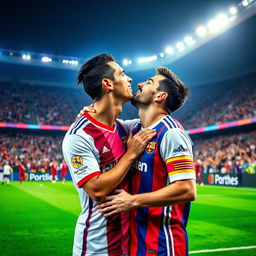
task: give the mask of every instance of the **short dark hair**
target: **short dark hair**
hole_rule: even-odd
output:
[[[170,70],[168,68],[164,67],[160,66],[162,67],[157,67],[157,74],[164,76],[166,78],[159,82],[159,87],[156,89],[159,91],[164,91],[168,93],[168,97],[165,103],[165,109],[170,113],[172,113],[178,109],[184,104],[187,99],[189,95],[189,90],[187,86]]]
[[[110,62],[115,61],[113,57],[108,54],[104,53],[93,57],[83,64],[80,69],[78,73],[77,80],[77,84],[83,83],[84,91],[95,101],[99,100],[102,96],[102,79],[107,78],[113,80],[114,80],[114,75],[115,69],[108,64]]]

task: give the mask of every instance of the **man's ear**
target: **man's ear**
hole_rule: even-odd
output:
[[[166,92],[158,92],[155,96],[154,101],[158,103],[161,103],[167,99],[168,95],[168,93]]]
[[[112,91],[113,89],[113,84],[111,80],[106,78],[105,77],[102,81],[102,87],[107,93]]]

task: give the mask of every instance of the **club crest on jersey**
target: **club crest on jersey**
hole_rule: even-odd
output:
[[[146,152],[146,153],[150,154],[153,153],[156,147],[156,142],[149,142],[145,150]]]
[[[79,168],[82,166],[83,162],[82,157],[80,156],[74,156],[71,158],[71,162],[73,167],[78,169]]]

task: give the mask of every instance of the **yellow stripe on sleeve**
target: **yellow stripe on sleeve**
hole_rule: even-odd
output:
[[[168,175],[171,176],[176,174],[185,173],[195,173],[195,170],[191,169],[182,169],[184,170],[170,172]]]
[[[180,157],[175,157],[167,159],[166,163],[168,163],[180,160],[189,160],[193,161],[193,158],[190,156],[178,156]]]

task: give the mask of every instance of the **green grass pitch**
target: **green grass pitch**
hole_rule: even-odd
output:
[[[0,256],[71,256],[74,229],[77,218],[80,212],[80,207],[78,195],[70,181],[65,184],[59,183],[53,184],[49,182],[40,183],[38,182],[26,182],[21,185],[17,182],[12,182],[10,186],[4,185],[0,185]],[[209,249],[224,248],[256,245],[255,237],[256,231],[256,189],[217,187],[203,186],[205,187],[198,187],[198,196],[196,201],[192,203],[190,217],[188,225],[189,243],[189,250],[193,251]],[[245,250],[190,254],[197,256],[221,256],[225,255],[230,256],[251,256],[256,255],[256,249]]]

